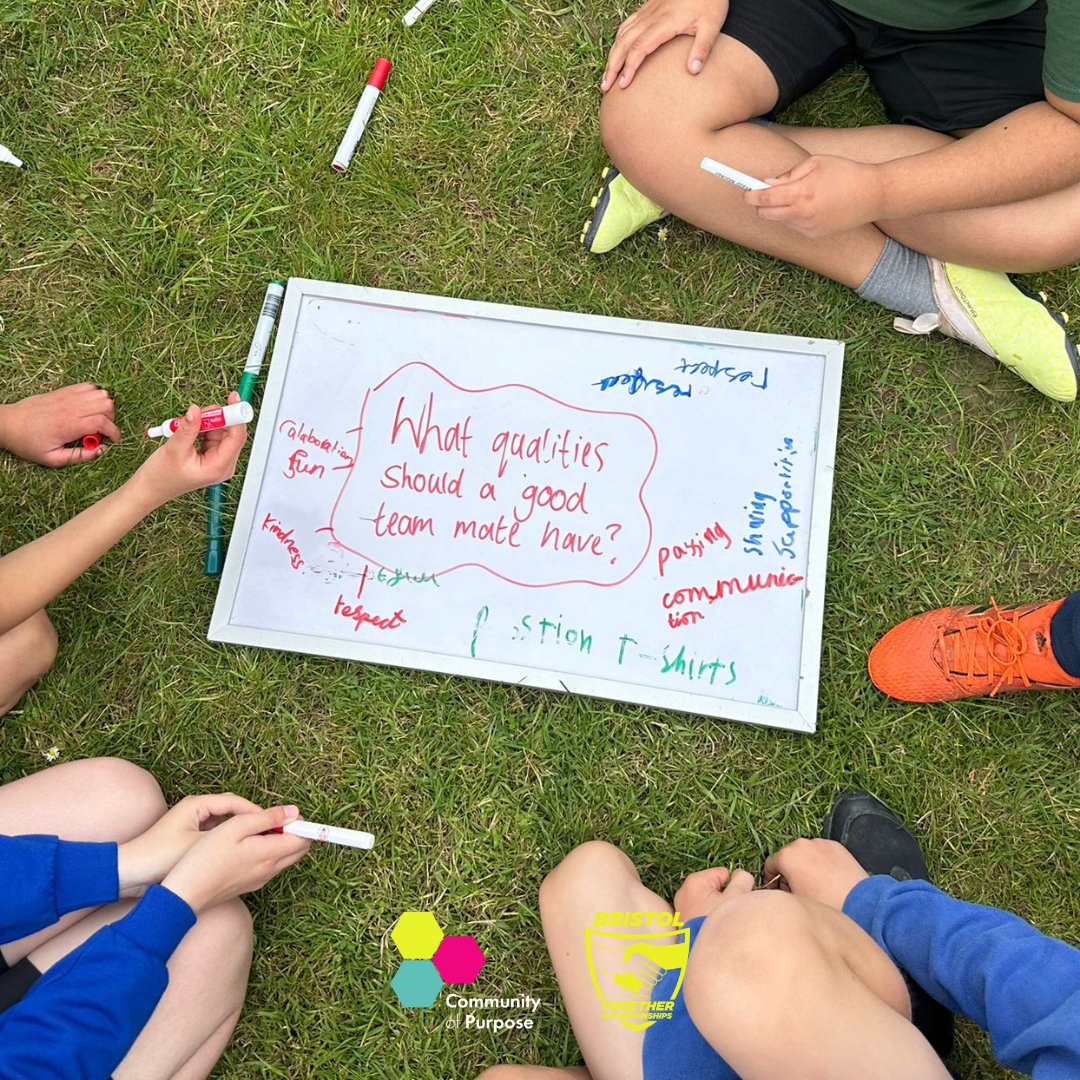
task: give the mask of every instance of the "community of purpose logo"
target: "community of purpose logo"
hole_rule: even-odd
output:
[[[674,1003],[681,988],[689,953],[690,931],[682,925],[676,912],[597,912],[593,927],[585,929],[586,956],[592,982],[602,1004],[604,1018],[618,1021],[630,1029],[642,1031],[659,1021],[671,1018]]]
[[[403,960],[391,980],[391,985],[401,1005],[406,1008],[431,1008],[446,984],[465,985],[474,983],[487,958],[471,935],[446,935],[432,913],[411,911],[400,915],[391,932],[391,937]]]
[[[396,921],[390,936],[403,959],[390,982],[398,1001],[404,1008],[427,1009],[434,1005],[445,986],[468,986],[474,983],[487,958],[472,936],[445,935],[433,912],[406,912]],[[508,997],[467,995],[450,991],[443,1001],[449,1012],[443,1020],[445,1027],[491,1031],[495,1034],[534,1029],[537,1020],[535,1015],[544,1002],[539,998],[524,993]]]

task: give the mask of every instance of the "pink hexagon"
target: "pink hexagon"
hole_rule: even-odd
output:
[[[446,983],[459,984],[469,984],[474,982],[486,959],[484,954],[472,936],[445,936],[440,944],[433,958],[433,963]]]

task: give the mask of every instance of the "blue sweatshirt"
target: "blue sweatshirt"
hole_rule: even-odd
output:
[[[937,1001],[988,1030],[996,1057],[1002,1064],[1042,1080],[1076,1080],[1080,1075],[1080,950],[1046,936],[1015,915],[953,899],[925,881],[898,881],[886,876],[873,876],[859,883],[848,895],[843,911],[875,939],[881,948]],[[737,1076],[696,1030],[679,995],[670,1021],[655,1024],[646,1031],[643,1055],[645,1080],[676,1080],[688,1076],[708,1080],[738,1080]],[[688,921],[694,941],[704,919]],[[655,998],[664,996],[664,980],[654,990]]]
[[[20,1002],[0,1014],[0,1076],[7,1080],[104,1080],[123,1059],[155,1008],[168,983],[166,962],[196,919],[189,905],[169,890],[154,884],[127,916],[103,928],[42,975]],[[65,913],[118,900],[117,844],[68,842],[45,836],[0,837],[0,944],[13,941],[55,923]]]

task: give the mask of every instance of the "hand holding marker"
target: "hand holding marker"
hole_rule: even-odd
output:
[[[250,403],[240,401],[224,406],[217,406],[201,410],[199,433],[246,424],[253,418],[254,411]],[[150,438],[171,438],[180,427],[183,417],[175,417],[164,421],[161,425],[149,428],[145,435]]]
[[[745,190],[763,190],[773,186],[767,183],[708,157],[704,157],[699,165],[701,169],[725,181]]]
[[[273,830],[275,832],[288,834],[311,840],[316,840],[364,850],[373,848],[375,840],[373,834],[356,830],[324,825],[318,823],[297,819]]]

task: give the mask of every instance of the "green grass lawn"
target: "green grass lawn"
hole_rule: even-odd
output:
[[[112,389],[126,440],[93,466],[57,473],[0,459],[0,543],[5,551],[46,531],[118,484],[147,453],[137,429],[235,384],[268,278],[303,276],[585,312],[845,339],[848,343],[836,471],[819,734],[812,737],[436,675],[212,645],[205,640],[216,585],[201,574],[205,500],[188,496],[158,513],[49,607],[63,644],[57,667],[0,727],[0,780],[44,768],[43,750],[57,744],[65,759],[118,754],[153,770],[169,796],[227,787],[259,800],[292,800],[313,820],[360,821],[380,837],[374,853],[322,850],[252,900],[259,937],[247,1008],[218,1074],[225,1077],[468,1077],[497,1060],[559,1064],[579,1060],[541,940],[536,895],[542,875],[573,845],[598,836],[619,843],[641,864],[647,884],[670,895],[688,871],[723,861],[759,868],[763,852],[817,828],[837,788],[858,784],[875,791],[915,822],[941,885],[968,899],[1013,908],[1052,934],[1075,938],[1080,918],[1080,741],[1077,697],[1057,694],[922,708],[884,700],[867,681],[865,654],[898,619],[941,603],[1056,598],[1077,585],[1079,413],[1050,403],[960,343],[897,337],[887,315],[837,286],[673,223],[666,242],[651,228],[605,259],[585,257],[576,240],[603,156],[595,120],[603,55],[622,13],[580,0],[558,5],[442,0],[410,31],[399,22],[410,1],[289,3],[251,0],[0,0],[0,139],[34,166],[27,174],[0,170],[0,401],[87,378]],[[449,933],[473,933],[489,957],[477,992],[542,997],[538,1030],[497,1037],[445,1028],[448,1010],[402,1011],[391,993],[391,925],[405,909],[433,909]],[[375,57],[395,60],[387,91],[348,175],[332,174],[328,164]],[[849,71],[796,109],[795,120],[858,125],[881,117],[863,75]],[[963,1077],[999,1076],[982,1036],[965,1032],[957,1065]],[[1080,274],[1067,270],[1040,280],[1062,306],[1080,308]]]

